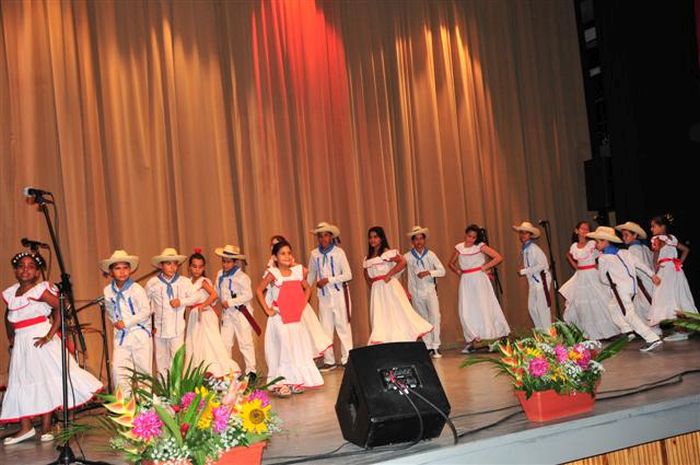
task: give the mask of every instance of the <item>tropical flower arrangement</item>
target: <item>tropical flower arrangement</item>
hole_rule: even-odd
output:
[[[190,363],[184,368],[185,350],[183,346],[175,355],[171,368],[165,376],[154,376],[134,371],[132,379],[136,388],[130,398],[119,389],[112,395],[103,396],[109,415],[100,419],[102,424],[114,434],[110,442],[110,449],[124,453],[128,461],[139,463],[165,463],[171,465],[207,465],[215,463],[223,453],[237,446],[248,446],[269,439],[273,433],[280,431],[280,421],[272,410],[266,391],[267,385],[263,386],[249,379],[237,379],[232,374],[220,380],[209,376],[202,365],[193,368]]]
[[[500,373],[509,377],[515,390],[525,392],[526,398],[530,398],[534,392],[552,390],[559,394],[570,394],[575,392],[594,393],[604,371],[602,361],[618,353],[627,343],[627,337],[620,337],[603,349],[600,342],[586,339],[581,330],[575,326],[558,320],[546,331],[534,329],[531,336],[513,340],[497,341],[490,347],[500,355],[496,358],[486,357],[471,357],[463,362],[462,367],[483,363],[492,363]]]

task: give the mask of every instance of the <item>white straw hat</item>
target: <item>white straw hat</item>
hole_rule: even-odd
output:
[[[339,237],[340,231],[338,227],[329,223],[325,222],[321,222],[316,225],[316,227],[310,231],[313,234],[317,234],[325,232],[329,233],[335,238]]]
[[[531,233],[533,238],[538,238],[541,234],[540,230],[527,221],[523,221],[520,225],[516,225],[512,226],[512,230],[519,232],[523,231]]]
[[[415,225],[406,235],[410,238],[411,238],[416,235],[421,234],[425,235],[426,240],[429,236],[429,229],[418,225]]]
[[[246,261],[246,256],[243,254],[241,254],[240,247],[228,244],[223,247],[215,248],[215,254],[223,258],[243,260]]]
[[[101,270],[106,273],[110,273],[110,266],[116,263],[128,263],[132,271],[138,267],[139,262],[139,258],[136,256],[130,255],[124,250],[118,249],[113,252],[111,256],[107,259],[101,260],[99,265]]]
[[[605,240],[616,243],[621,243],[622,241],[616,234],[614,229],[611,227],[603,226],[599,226],[595,231],[586,235],[587,238]]]
[[[637,234],[639,238],[643,239],[647,239],[647,234],[641,226],[633,222],[628,221],[624,223],[614,227],[618,231],[622,231],[624,230],[635,233]]]
[[[162,262],[168,262],[173,261],[182,264],[187,258],[187,256],[179,254],[175,248],[165,248],[160,255],[154,256],[151,261],[152,265],[158,268]]]

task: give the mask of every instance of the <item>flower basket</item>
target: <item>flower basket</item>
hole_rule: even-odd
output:
[[[580,414],[588,412],[592,410],[595,402],[595,397],[589,393],[583,392],[573,392],[569,394],[560,394],[553,390],[533,392],[531,397],[528,399],[524,391],[516,390],[515,394],[519,401],[528,419],[535,422],[543,422]]]
[[[263,451],[267,444],[267,442],[258,442],[247,447],[239,446],[231,449],[223,453],[219,459],[220,460],[214,462],[215,465],[258,465],[262,463]]]

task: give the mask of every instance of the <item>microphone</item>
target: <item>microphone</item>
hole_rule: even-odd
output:
[[[21,239],[21,244],[22,246],[27,248],[36,249],[40,248],[49,249],[49,245],[45,243],[37,241],[31,240],[25,237]]]
[[[45,195],[51,195],[51,192],[43,190],[29,186],[23,188],[22,192],[25,197],[35,197]]]
[[[538,224],[544,226],[545,224],[549,224],[549,221],[545,219],[540,219],[542,220],[539,220]]]

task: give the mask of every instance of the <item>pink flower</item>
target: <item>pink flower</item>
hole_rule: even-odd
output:
[[[567,360],[568,356],[568,352],[566,348],[560,344],[557,344],[554,349],[555,354],[558,362],[563,363]]]
[[[196,396],[196,393],[192,392],[187,392],[182,396],[181,401],[182,409],[186,410],[189,406]]]
[[[221,406],[214,408],[212,412],[213,416],[213,428],[216,433],[221,433],[227,428],[229,418],[231,413],[229,408],[225,406]]]
[[[132,431],[135,436],[144,441],[148,441],[161,435],[163,424],[158,415],[154,410],[148,410],[138,414],[133,421],[133,427]]]
[[[588,349],[583,348],[581,353],[581,357],[576,363],[583,369],[587,369],[591,360],[592,356],[590,350]]]
[[[266,392],[261,390],[256,390],[248,397],[248,401],[252,401],[258,398],[261,402],[261,407],[265,407],[269,405],[269,398]]]
[[[544,375],[548,371],[549,367],[549,363],[545,358],[541,357],[533,358],[529,363],[528,370],[531,375],[535,377],[540,377]]]

